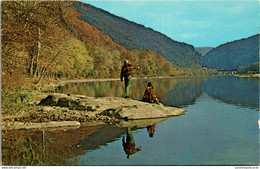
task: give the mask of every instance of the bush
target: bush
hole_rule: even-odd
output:
[[[1,111],[3,116],[8,116],[19,115],[22,111],[25,108],[29,106],[29,102],[30,94],[24,91],[24,89],[17,89],[16,91],[2,90],[1,99]]]

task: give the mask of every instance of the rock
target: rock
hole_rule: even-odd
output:
[[[54,121],[58,121],[59,119],[59,114],[52,114],[52,120]]]
[[[97,106],[87,106],[87,109],[85,110],[90,111],[95,111],[97,109],[95,107]]]
[[[47,118],[45,117],[40,120],[42,122],[47,122],[51,121]]]
[[[42,111],[43,109],[43,112],[50,112],[55,110],[51,107],[43,107]]]
[[[40,102],[38,105],[47,105],[52,106],[57,105],[57,102],[59,98],[57,95],[50,95],[48,96],[44,99],[41,101]]]
[[[136,105],[130,106],[119,107],[115,109],[110,109],[106,110],[99,115],[104,115],[117,118],[130,120],[141,119],[145,119],[158,118],[174,116],[183,115],[185,111],[181,109],[172,107],[165,106],[161,104],[160,105],[148,103],[140,105]]]
[[[85,103],[83,97],[82,99],[75,97],[63,97],[65,98],[60,98],[58,101],[58,105],[62,107],[67,107],[72,110],[90,111],[95,111],[97,106],[90,105],[90,106]]]
[[[98,98],[94,97],[88,97],[80,95],[75,95],[71,94],[70,96],[59,94],[52,94],[40,102],[45,104],[49,103],[51,105],[57,101],[57,106],[64,107],[68,107],[72,111],[87,111],[89,115],[92,114],[95,116],[96,114],[106,116],[123,119],[133,120],[136,119],[145,119],[158,118],[176,116],[184,114],[185,110],[173,107],[165,106],[162,104],[158,104],[148,103],[136,100],[116,97],[102,97]]]
[[[69,107],[69,108],[73,106],[73,104],[75,104],[73,100],[67,97],[62,97],[64,98],[60,98],[58,101],[58,106],[65,107]]]
[[[26,129],[41,128],[58,127],[75,126],[80,126],[80,123],[76,121],[64,121],[60,122],[53,122],[37,123],[28,123],[16,122],[12,125],[8,124],[10,123],[4,124],[2,123],[1,129],[3,130],[10,129]]]

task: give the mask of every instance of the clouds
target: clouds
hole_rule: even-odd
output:
[[[165,34],[175,40],[188,43],[196,46],[210,46],[214,47],[227,42],[251,36],[259,32],[259,2],[255,0],[248,1],[237,1],[233,0],[225,1],[213,1],[209,0],[205,1],[179,1],[175,0],[161,1],[132,1],[98,1],[92,2],[88,1],[90,4],[108,11],[114,14],[143,25]]]

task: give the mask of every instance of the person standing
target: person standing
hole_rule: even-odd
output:
[[[121,71],[121,76],[120,78],[122,82],[124,78],[125,84],[125,98],[129,98],[130,96],[130,92],[132,83],[132,79],[133,69],[136,69],[136,67],[131,64],[130,64],[129,60],[125,60],[124,63],[124,64]],[[138,66],[137,68],[139,68]]]

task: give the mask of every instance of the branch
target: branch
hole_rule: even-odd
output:
[[[58,52],[53,58],[50,63],[46,66],[40,78],[36,83],[36,87],[37,86],[45,75],[49,66],[53,63],[53,62],[60,53],[62,51],[58,51]]]

